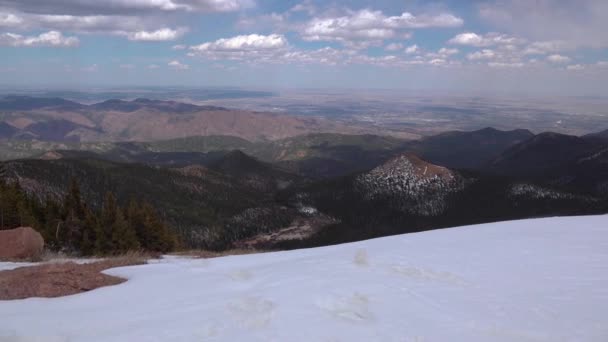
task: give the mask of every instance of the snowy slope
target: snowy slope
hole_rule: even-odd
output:
[[[147,265],[113,269],[107,273],[130,278],[128,282],[82,294],[56,299],[30,299],[0,303],[0,341],[608,341],[608,216],[526,220],[464,227],[384,238],[337,246],[298,251],[197,260],[170,258]]]

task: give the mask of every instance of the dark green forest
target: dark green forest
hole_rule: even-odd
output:
[[[81,197],[78,181],[73,179],[68,190],[62,200],[58,201],[48,198],[42,201],[28,194],[15,182],[8,183],[0,179],[0,229],[10,229],[22,226],[29,226],[40,232],[44,239],[47,249],[85,256],[118,254],[135,250],[165,253],[178,247],[178,238],[174,231],[161,220],[155,208],[148,202],[131,199],[125,206],[120,206],[112,192],[106,192],[101,210],[93,210]]]

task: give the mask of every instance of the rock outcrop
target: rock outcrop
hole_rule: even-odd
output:
[[[44,248],[44,240],[40,234],[31,227],[20,227],[9,230],[0,230],[0,260],[36,260],[41,258]]]

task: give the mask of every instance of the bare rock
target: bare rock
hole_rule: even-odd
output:
[[[41,258],[44,248],[44,240],[40,233],[39,233],[30,227],[21,227],[9,230],[0,230],[0,260],[36,260]]]

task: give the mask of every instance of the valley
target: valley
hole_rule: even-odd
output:
[[[366,133],[330,132],[338,123],[318,133],[314,125],[301,126],[301,117],[272,114],[272,124],[264,122],[265,113],[239,112],[215,106],[201,106],[171,101],[139,99],[130,101],[112,100],[86,105],[66,100],[11,97],[1,103],[5,113],[2,129],[5,138],[0,144],[1,171],[5,181],[16,184],[39,201],[63,199],[71,182],[78,182],[84,203],[95,210],[101,210],[105,192],[111,191],[122,206],[135,197],[152,204],[166,223],[178,234],[183,248],[225,249],[245,246],[256,249],[288,249],[324,245],[451,226],[513,219],[559,215],[596,214],[608,211],[608,164],[604,161],[608,147],[604,132],[579,136],[550,132],[535,134],[526,129],[502,130],[489,127],[471,131],[450,131],[415,139]],[[143,115],[133,120],[146,124],[166,115],[191,127],[195,116],[205,116],[204,129],[189,131],[180,126],[176,129],[186,135],[190,132],[199,134],[171,138],[173,126],[163,127],[162,134],[143,128],[150,140],[137,140],[136,128],[128,128],[120,138],[109,133],[107,127],[121,125],[133,116]],[[97,128],[107,141],[83,141],[72,138],[88,124]],[[25,111],[32,118],[42,115],[42,121],[19,128],[12,125],[16,114]],[[245,132],[224,124],[239,114],[237,122],[251,129]],[[271,126],[273,139],[260,135],[257,126]],[[80,114],[68,121],[67,112]],[[49,112],[63,118],[49,120]],[[247,121],[248,117],[256,123],[252,127]]]

